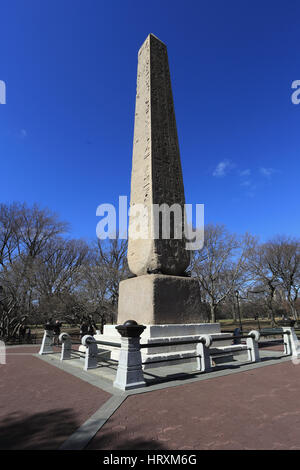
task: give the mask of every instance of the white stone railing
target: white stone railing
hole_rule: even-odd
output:
[[[141,350],[145,348],[168,347],[181,345],[196,344],[196,350],[194,355],[178,357],[175,360],[195,358],[197,363],[196,369],[201,373],[210,372],[212,359],[220,355],[248,351],[248,362],[260,362],[258,343],[261,337],[276,336],[283,336],[284,355],[290,355],[294,358],[300,358],[300,344],[293,327],[287,327],[257,331],[253,330],[246,334],[238,336],[234,335],[225,339],[239,340],[246,339],[246,344],[235,344],[216,348],[215,344],[225,338],[218,338],[208,334],[200,335],[197,340],[162,342],[140,344],[140,336],[146,327],[138,324],[130,320],[116,327],[121,336],[121,343],[102,341],[96,341],[92,335],[85,335],[79,343],[72,342],[70,335],[62,332],[59,338],[61,345],[60,361],[71,359],[71,353],[75,352],[84,359],[84,371],[98,367],[98,362],[102,360],[97,345],[119,347],[120,354],[118,364],[117,373],[114,382],[114,387],[124,390],[128,390],[146,386],[146,382],[144,378]],[[53,354],[53,331],[45,330],[43,340],[39,354]],[[81,344],[86,348],[85,352],[76,350],[71,347],[75,344]],[[152,362],[153,364],[163,362],[172,364],[172,360],[165,359]]]

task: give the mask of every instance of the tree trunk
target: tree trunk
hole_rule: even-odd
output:
[[[216,323],[216,305],[212,304],[210,305],[211,317],[210,322],[212,323]]]
[[[276,325],[274,312],[272,306],[269,311],[269,317],[271,322],[271,326],[274,327],[276,326],[274,325]]]
[[[298,320],[298,316],[297,311],[296,309],[293,301],[289,301],[292,316],[296,322]]]

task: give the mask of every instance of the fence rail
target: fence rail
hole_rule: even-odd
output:
[[[284,354],[300,358],[300,345],[294,329],[290,327],[257,330],[253,330],[246,334],[237,335],[211,334],[204,334],[189,340],[161,341],[146,343],[140,343],[140,335],[146,327],[136,324],[131,321],[116,327],[121,335],[121,343],[98,340],[89,335],[85,335],[80,343],[74,342],[68,333],[63,333],[58,337],[61,344],[61,360],[72,359],[71,353],[84,359],[84,369],[86,370],[98,367],[98,361],[112,365],[118,364],[116,378],[113,385],[124,390],[146,386],[142,366],[160,364],[172,364],[177,361],[196,359],[198,372],[210,372],[213,358],[221,356],[243,352],[247,353],[249,362],[259,362],[260,358],[258,344],[261,337],[283,336]],[[150,360],[142,360],[142,351],[146,349],[173,347],[193,344],[195,349],[189,352],[173,350],[172,353],[157,353],[157,360],[153,354]],[[40,354],[48,354],[53,353],[53,331],[45,330]],[[99,350],[97,345],[120,349],[119,361],[110,358],[110,350]],[[233,344],[218,346],[213,345],[221,341],[233,341]],[[72,348],[74,344],[86,346],[83,351]],[[246,339],[245,343],[235,344],[236,340]]]
[[[110,342],[98,340],[93,340],[93,344],[94,343],[101,345],[105,345],[113,347],[121,348],[121,343]],[[92,342],[91,340],[87,340],[88,345],[91,341]]]
[[[140,349],[146,348],[165,347],[180,345],[186,345],[190,344],[201,343],[205,342],[205,340],[201,338],[201,339],[190,340],[186,341],[175,341],[164,343],[166,342],[162,342],[148,343],[140,344]]]

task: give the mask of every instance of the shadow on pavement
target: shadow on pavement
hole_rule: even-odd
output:
[[[81,425],[76,420],[71,409],[55,409],[50,411],[33,414],[28,414],[12,413],[0,422],[0,450],[18,450],[57,449],[68,437],[72,433]]]
[[[208,379],[211,373],[216,372],[221,372],[227,370],[234,370],[241,369],[242,372],[244,366],[247,366],[252,363],[248,361],[235,360],[236,364],[232,363],[217,364],[212,368],[210,372],[203,373],[199,371],[182,372],[176,372],[172,374],[162,375],[157,374],[154,372],[151,373],[150,370],[144,371],[144,376],[148,387],[149,386],[164,383],[175,381],[183,381],[199,377],[205,375]],[[261,358],[261,362],[265,362],[283,359],[281,358],[286,357],[282,354],[275,353],[274,355],[269,355]]]
[[[126,432],[125,430],[121,432],[114,432],[102,433],[100,430],[99,434],[94,437],[85,450],[158,450],[167,449],[165,443],[160,443],[154,439],[148,440],[142,438],[136,437],[129,439],[126,438]]]
[[[181,380],[185,380],[198,377],[201,373],[183,373],[185,372],[171,374],[164,376],[162,376],[156,375],[147,371],[148,372],[144,372],[144,375],[147,386],[150,386],[155,384],[169,382]],[[151,378],[145,377],[145,375],[151,376]]]

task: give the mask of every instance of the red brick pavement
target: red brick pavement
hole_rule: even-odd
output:
[[[173,450],[198,449],[300,449],[300,368],[290,361],[230,375],[128,397],[90,443],[87,449],[147,449]],[[7,353],[18,353],[14,355],[7,355],[7,365],[0,365],[0,449],[55,449],[99,408],[109,398],[109,394],[29,354],[38,351],[38,347],[8,348]]]
[[[29,354],[33,352],[38,352],[38,347],[18,347],[14,348],[7,348],[7,365],[0,365],[0,449],[56,449],[84,422],[101,406],[106,402],[111,395]],[[9,355],[16,352],[16,355]]]
[[[289,361],[226,376],[196,382],[177,387],[160,390],[128,397],[122,405],[92,440],[87,449],[144,449],[148,450],[157,449],[169,450],[202,449],[300,449],[300,367]]]

